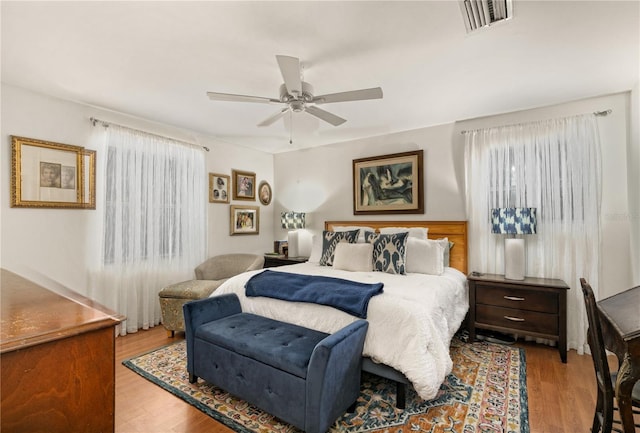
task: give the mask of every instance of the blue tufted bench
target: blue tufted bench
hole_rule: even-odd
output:
[[[240,302],[234,293],[186,303],[183,307],[187,348],[187,367],[190,382],[195,383],[199,377],[215,385],[308,433],[325,433],[337,418],[354,405],[360,391],[362,351],[369,322],[358,320],[333,334],[328,334],[241,311]]]

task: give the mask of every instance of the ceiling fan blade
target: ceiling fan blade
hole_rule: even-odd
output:
[[[299,97],[302,93],[302,85],[300,73],[300,63],[298,58],[288,56],[278,55],[276,57],[287,91],[291,96]]]
[[[285,115],[288,110],[289,112],[289,107],[283,109],[279,112],[275,114],[264,120],[257,125],[259,127],[263,127],[268,126],[272,124],[279,119]]]
[[[333,125],[334,126],[338,126],[346,122],[347,120],[314,106],[307,106],[305,109],[306,112],[316,117]]]
[[[207,96],[212,100],[222,101],[243,102],[251,102],[264,103],[281,102],[276,99],[263,97],[242,95],[222,93],[216,92],[207,92]]]
[[[379,99],[383,98],[383,93],[380,87],[365,89],[350,91],[336,93],[316,96],[314,97],[312,102],[318,104],[353,101],[373,99]]]

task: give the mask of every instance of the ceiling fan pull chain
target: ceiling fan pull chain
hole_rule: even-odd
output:
[[[292,141],[293,127],[292,112],[293,111],[289,110],[290,116],[290,139],[289,143],[291,146],[293,142]]]

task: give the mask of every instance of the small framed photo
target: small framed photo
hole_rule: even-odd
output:
[[[354,215],[376,214],[417,213],[424,213],[423,176],[423,150],[414,151],[357,159],[353,160],[353,203]]]
[[[95,209],[95,151],[87,150],[83,147],[16,136],[12,136],[11,207],[36,208],[64,208]]]
[[[251,200],[255,201],[255,187],[256,177],[255,173],[237,170],[232,170],[233,184],[233,200]]]
[[[265,206],[270,204],[272,199],[272,191],[271,187],[268,182],[264,181],[263,181],[259,183],[258,191],[258,195],[260,203]]]
[[[226,175],[213,173],[209,173],[209,203],[229,203],[229,196],[230,176]]]
[[[230,235],[247,234],[259,234],[259,207],[255,206],[246,206],[230,205]]]

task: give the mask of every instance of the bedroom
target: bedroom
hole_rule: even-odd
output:
[[[446,86],[451,94],[450,99],[435,99],[434,89],[421,90],[425,103],[413,101],[409,104],[431,107],[423,123],[380,127],[359,138],[330,140],[337,132],[324,130],[329,144],[317,148],[271,153],[236,145],[235,139],[182,126],[179,121],[157,121],[155,103],[141,95],[134,97],[145,106],[142,112],[112,106],[100,100],[84,101],[80,97],[92,89],[80,86],[80,77],[94,75],[99,93],[109,94],[108,84],[127,86],[120,69],[101,76],[92,65],[85,65],[44,89],[38,86],[48,80],[46,71],[62,69],[56,58],[69,59],[63,51],[50,56],[40,50],[11,67],[14,57],[27,22],[32,34],[46,40],[58,26],[48,27],[46,21],[80,32],[89,27],[90,6],[54,15],[39,13],[37,9],[20,13],[20,5],[3,2],[2,141],[2,266],[37,280],[43,275],[85,295],[88,271],[98,256],[96,229],[96,211],[80,210],[13,209],[9,207],[10,134],[65,143],[88,146],[91,133],[90,116],[206,145],[213,150],[206,155],[208,172],[231,174],[231,168],[252,171],[275,188],[271,205],[261,208],[259,236],[228,236],[228,205],[208,204],[208,256],[226,252],[270,252],[274,241],[285,236],[277,221],[282,210],[308,211],[310,230],[320,231],[325,220],[352,220],[351,161],[358,158],[419,149],[425,150],[425,214],[418,217],[427,220],[465,220],[463,137],[459,131],[587,113],[611,108],[611,115],[598,119],[603,153],[601,296],[607,296],[639,283],[639,179],[638,105],[640,96],[638,73],[637,2],[614,3],[619,16],[600,22],[599,18],[612,4],[586,3],[584,12],[565,5],[567,15],[558,18],[566,33],[587,37],[581,29],[567,30],[565,26],[580,22],[568,12],[579,14],[607,41],[581,44],[578,36],[566,41],[578,52],[601,56],[585,63],[594,68],[613,62],[596,76],[573,65],[553,65],[561,84],[552,88],[558,96],[543,92],[553,80],[532,85],[547,67],[529,68],[523,77],[500,91],[488,89],[481,97],[465,97],[455,82]],[[280,45],[261,56],[252,79],[258,80],[270,73],[275,85],[260,87],[254,93],[268,95],[276,91],[279,78],[274,55],[283,54],[299,55],[303,59],[322,61],[321,73],[335,73],[341,59],[359,50],[371,50],[389,62],[403,60],[410,69],[412,53],[380,42],[380,53],[362,42],[371,32],[364,28],[344,50],[307,53],[295,41],[296,29],[286,31],[281,27]],[[380,69],[368,65],[363,69],[354,69],[354,78],[343,86],[353,88],[382,85],[386,99],[394,99],[394,87],[386,86]],[[207,119],[217,118],[204,93],[207,89],[243,93],[246,80],[236,80],[224,88],[216,88],[201,70],[203,86],[193,97],[201,109],[198,116]],[[256,123],[271,113],[273,106],[258,112],[248,107],[227,104],[215,109],[243,119],[243,128],[253,130]],[[457,3],[446,15],[464,43],[479,42],[484,35],[466,36]],[[544,56],[549,39],[542,39],[539,33],[519,34],[525,41],[541,40],[535,59],[547,66]],[[358,122],[355,112],[365,107],[372,118],[378,109],[374,101],[346,107],[350,124]],[[465,114],[449,118],[432,117],[434,112],[461,105],[472,105]],[[82,53],[106,51],[102,55],[109,57],[109,45],[101,39],[89,39]],[[490,31],[505,31],[518,22],[518,2],[513,21]],[[286,149],[290,137],[281,131],[275,139]],[[199,59],[176,58],[191,68],[198,68]],[[508,59],[498,57],[491,62],[513,69]],[[496,99],[503,99],[504,107],[483,108]],[[428,48],[441,55],[438,45],[437,39]],[[200,56],[206,56],[207,44],[202,44]],[[303,142],[302,136],[293,136],[294,144]],[[117,26],[130,23],[120,16]],[[401,89],[408,100],[412,89]],[[509,95],[520,89],[518,99]],[[524,2],[520,9],[521,17],[527,6]],[[332,81],[324,86],[332,92]],[[535,16],[544,15],[534,7]],[[562,37],[549,31],[549,37]],[[320,77],[312,81],[320,86]],[[589,77],[580,80],[581,72]],[[48,61],[36,62],[42,56]],[[422,41],[411,40],[414,46]]]

